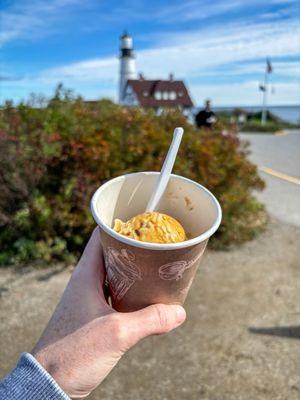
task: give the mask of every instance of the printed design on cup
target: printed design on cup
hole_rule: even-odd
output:
[[[111,247],[109,247],[105,250],[104,255],[107,275],[107,279],[114,299],[118,301],[122,299],[126,293],[134,283],[138,280],[142,280],[142,276],[140,268],[134,263],[135,259],[135,255],[131,251],[124,249],[119,250]]]
[[[189,261],[184,260],[178,261],[173,262],[162,265],[159,269],[159,277],[164,280],[174,280],[178,281],[182,278],[184,273],[187,269],[191,268],[193,264],[197,262],[201,257],[203,253],[205,248],[204,248],[197,257]]]

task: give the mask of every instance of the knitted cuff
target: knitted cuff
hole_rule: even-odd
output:
[[[0,382],[0,399],[13,400],[71,400],[62,390],[51,376],[38,362],[30,353],[22,353],[15,368],[4,380]]]

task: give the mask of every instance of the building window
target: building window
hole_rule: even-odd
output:
[[[162,98],[162,93],[158,91],[156,92],[155,93],[155,97],[157,100],[161,100]]]
[[[183,92],[179,92],[178,95],[180,97],[184,96],[183,95]]]
[[[176,98],[176,92],[172,91],[170,93],[170,97],[169,95],[170,100],[175,100]]]
[[[146,91],[144,91],[143,94],[144,97],[147,97],[148,96],[148,92]]]
[[[164,100],[168,100],[169,98],[169,93],[165,91],[164,93],[163,91],[163,98]]]

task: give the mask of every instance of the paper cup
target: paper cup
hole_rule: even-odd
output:
[[[107,278],[113,307],[117,310],[123,312],[134,311],[155,303],[174,304],[183,304],[188,292],[210,236],[218,229],[221,221],[221,209],[217,200],[206,188],[191,180],[177,175],[171,175],[170,180],[157,210],[176,218],[183,226],[190,239],[183,242],[168,244],[163,244],[142,242],[120,235],[112,229],[116,218],[126,221],[136,215],[144,212],[159,174],[155,172],[141,172],[121,176],[107,182],[98,189],[93,196],[91,203],[91,209],[94,219],[100,228]]]

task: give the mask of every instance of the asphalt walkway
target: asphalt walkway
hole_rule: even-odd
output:
[[[265,204],[268,212],[279,220],[300,227],[300,130],[288,130],[282,134],[277,135],[254,133],[242,133],[241,137],[250,142],[250,159],[259,167],[259,172],[266,183],[266,189],[262,192],[257,193],[257,197]]]

